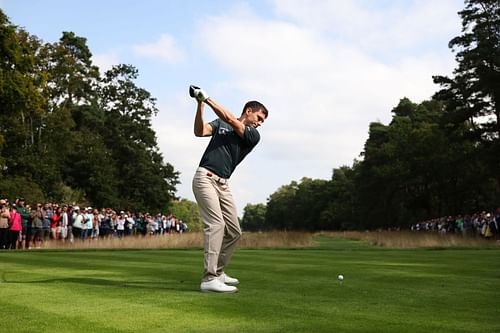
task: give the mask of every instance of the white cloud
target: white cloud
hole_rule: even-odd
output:
[[[367,137],[369,123],[376,120],[390,121],[390,111],[402,97],[408,97],[416,102],[429,98],[437,88],[432,82],[432,74],[450,73],[453,66],[453,56],[427,50],[416,55],[411,52],[403,52],[394,61],[382,61],[372,54],[370,45],[381,43],[384,36],[389,37],[385,47],[408,36],[421,43],[432,37],[430,30],[437,29],[436,36],[441,36],[439,27],[445,30],[449,27],[440,25],[443,21],[440,16],[430,14],[429,2],[423,2],[398,20],[392,30],[382,14],[373,16],[356,2],[346,2],[334,7],[334,2],[323,2],[312,6],[304,1],[277,1],[278,12],[296,15],[294,20],[264,19],[240,7],[236,13],[208,18],[200,25],[198,39],[206,51],[227,75],[224,86],[230,86],[241,98],[261,100],[270,110],[269,118],[261,129],[263,140],[253,163],[260,172],[241,166],[235,174],[237,180],[254,179],[252,175],[258,174],[259,187],[251,197],[260,197],[260,203],[279,186],[301,177],[330,178],[332,168],[351,163],[359,154]],[[360,45],[358,39],[364,31],[368,36],[368,42]],[[329,24],[330,20],[334,21],[326,33],[317,29]],[[437,14],[445,6],[437,5]],[[448,39],[438,41],[446,46]],[[406,42],[409,48],[413,47],[411,40]],[[348,22],[350,27],[340,29]],[[215,99],[221,95],[211,94]],[[429,19],[418,23],[424,17]]]
[[[153,118],[153,127],[157,135],[158,145],[164,156],[164,160],[172,164],[176,170],[181,172],[180,178],[181,184],[177,186],[178,191],[177,195],[191,200],[195,200],[191,190],[191,180],[199,163],[203,152],[208,142],[208,138],[198,138],[194,136],[193,127],[196,103],[187,95],[187,89],[183,89],[183,91],[164,96],[162,100],[169,101],[158,105],[159,111],[158,116]]]
[[[170,64],[177,64],[183,62],[186,58],[186,54],[184,50],[179,46],[174,37],[168,34],[162,34],[159,40],[155,42],[136,45],[132,48],[137,55],[154,58]]]
[[[112,68],[112,66],[117,65],[120,63],[119,57],[117,53],[115,52],[111,52],[109,53],[105,53],[101,54],[93,55],[93,63],[98,66],[101,72],[104,72]]]
[[[76,31],[80,31],[103,50],[110,49],[114,51],[94,56],[94,61],[102,70],[121,62],[134,64],[140,71],[140,83],[158,98],[159,116],[153,120],[161,152],[181,173],[180,196],[192,198],[190,184],[192,176],[208,140],[194,137],[192,127],[195,106],[186,93],[188,83],[198,83],[222,104],[237,112],[246,100],[258,99],[268,106],[271,115],[261,129],[262,141],[238,168],[232,178],[233,190],[240,210],[249,202],[262,202],[280,186],[303,177],[330,178],[332,168],[351,163],[361,151],[368,134],[368,123],[379,120],[387,123],[391,116],[390,111],[404,95],[417,102],[429,97],[439,88],[432,83],[431,74],[449,74],[454,66],[454,56],[447,48],[448,41],[460,33],[460,19],[456,12],[463,8],[463,0],[387,0],[381,1],[359,0],[340,1],[328,0],[261,0],[263,1],[214,2],[210,11],[221,15],[207,17],[204,10],[197,12],[182,10],[175,12],[165,10],[166,24],[126,9],[121,15],[111,15],[112,23],[99,19],[94,27],[88,25],[89,17],[83,14],[63,24]],[[64,14],[71,6],[31,6],[31,11],[25,10],[20,1],[13,1],[12,10],[17,10],[17,24],[28,24],[31,32],[53,41],[60,35],[60,25],[46,25],[47,17],[72,17]],[[130,32],[123,28],[130,26],[131,12],[142,29],[134,31],[133,38],[140,38],[141,34],[158,37],[131,46],[126,44],[131,40]],[[151,59],[181,66],[169,66],[168,71],[151,63]],[[104,1],[102,15],[116,12],[116,8]],[[174,29],[171,34],[160,34],[181,21],[183,29]],[[236,3],[235,8],[225,13],[227,3]],[[150,5],[140,6],[146,12],[154,9]],[[213,112],[207,110],[207,120],[214,118]],[[192,41],[187,38],[189,33],[196,35]],[[101,23],[111,27],[103,29]],[[193,42],[184,49],[183,44]],[[0,0],[0,4],[10,3]]]
[[[407,49],[418,51],[434,41],[444,38],[446,42],[441,46],[446,49],[446,43],[457,31],[458,16],[457,12],[463,5],[463,1],[457,0],[448,0],[436,1],[430,0],[396,1],[387,6],[377,3],[370,4],[365,1],[355,0],[341,2],[337,1],[316,1],[312,7],[308,0],[274,0],[277,13],[299,24],[310,28],[331,38],[339,40],[346,40],[353,44],[358,46],[369,52],[378,52],[388,54]]]

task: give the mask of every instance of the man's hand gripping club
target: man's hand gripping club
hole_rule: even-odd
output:
[[[228,123],[235,131],[238,136],[243,137],[245,130],[245,126],[243,122],[230,112],[217,103],[212,99],[209,96],[204,90],[197,86],[191,85],[189,88],[189,95],[197,100],[199,104],[205,103],[210,106],[218,117],[222,120]],[[198,136],[206,136],[211,134],[211,127],[207,124],[205,125],[202,118],[202,108],[200,109],[201,105],[199,105],[195,122],[195,134]],[[210,127],[210,130],[207,128]],[[202,126],[200,122],[203,124]]]
[[[189,88],[189,95],[194,98],[199,102],[205,102],[209,97],[207,93],[202,89],[196,86],[192,85]]]

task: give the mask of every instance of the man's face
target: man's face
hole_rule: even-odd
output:
[[[262,125],[266,118],[266,116],[262,110],[261,110],[254,112],[253,113],[251,109],[247,109],[245,113],[244,125],[248,125],[254,127],[252,128],[257,128]]]

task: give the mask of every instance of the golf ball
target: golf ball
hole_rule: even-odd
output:
[[[338,279],[339,281],[343,281],[344,277],[341,273],[339,276],[338,274]]]

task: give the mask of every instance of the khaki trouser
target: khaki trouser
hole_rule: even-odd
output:
[[[204,267],[203,282],[209,281],[221,275],[228,263],[236,247],[237,242],[241,235],[241,231],[233,198],[228,185],[227,180],[220,178],[205,168],[199,166],[193,179],[192,187],[204,224]]]

